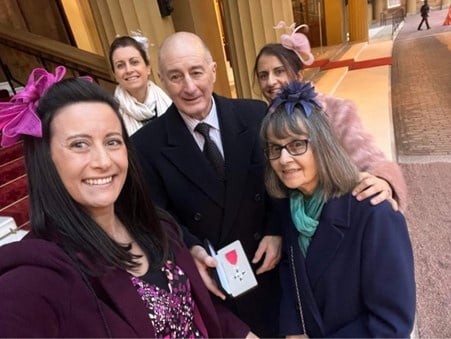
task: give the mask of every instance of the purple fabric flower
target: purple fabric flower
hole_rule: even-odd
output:
[[[316,98],[317,94],[314,89],[310,82],[302,81],[292,81],[282,88],[272,102],[269,108],[269,113],[273,113],[279,106],[283,105],[285,111],[290,115],[292,114],[295,106],[299,104],[301,105],[305,113],[306,117],[310,116],[315,107],[318,108],[322,108],[319,102]]]
[[[20,135],[28,135],[38,137],[42,137],[42,127],[40,119],[36,114],[36,110],[39,100],[44,94],[47,89],[55,83],[59,81],[64,77],[66,70],[62,65],[55,68],[55,74],[50,73],[42,68],[37,68],[32,71],[25,87],[21,92],[13,96],[10,102],[0,102],[0,127],[3,131],[1,145],[3,147],[7,147],[12,145],[19,140]]]

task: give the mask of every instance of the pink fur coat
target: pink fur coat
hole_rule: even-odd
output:
[[[319,94],[318,98],[322,105],[324,111],[328,114],[332,128],[336,133],[342,145],[360,170],[368,172],[387,181],[391,186],[393,190],[393,196],[397,201],[401,211],[405,211],[407,204],[407,188],[400,166],[394,162],[387,160],[382,151],[376,146],[372,136],[365,130],[358,114],[356,105],[351,100],[337,98],[329,95]]]

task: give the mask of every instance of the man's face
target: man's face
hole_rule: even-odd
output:
[[[213,89],[216,78],[216,63],[209,60],[205,49],[202,44],[195,40],[191,41],[185,41],[182,46],[178,40],[166,45],[160,53],[159,69],[159,77],[172,100],[179,111],[193,118],[200,120],[204,119],[208,114],[212,105],[212,97]]]

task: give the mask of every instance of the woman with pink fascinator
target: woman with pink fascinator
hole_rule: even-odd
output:
[[[356,105],[352,101],[319,93],[318,99],[323,109],[329,117],[329,121],[346,151],[360,171],[360,181],[353,191],[359,201],[371,197],[371,204],[377,204],[385,200],[389,201],[395,210],[405,210],[407,190],[405,181],[400,168],[396,163],[387,160],[384,154],[375,144],[373,138],[364,128],[359,116]],[[280,35],[280,43],[272,43],[264,45],[257,55],[254,67],[254,75],[262,94],[268,102],[272,101],[284,85],[293,80],[302,80],[304,67],[312,64],[314,60],[307,36],[300,31],[309,29],[307,25],[301,25],[296,28],[294,24],[287,26],[283,21],[273,28],[279,29],[286,28],[292,33]]]

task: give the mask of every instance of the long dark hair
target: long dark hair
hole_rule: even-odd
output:
[[[160,222],[162,216],[151,203],[133,147],[122,120],[118,112],[119,104],[113,96],[99,86],[84,79],[76,78],[61,81],[53,85],[40,100],[36,111],[42,122],[42,138],[25,137],[25,158],[28,176],[28,184],[30,195],[30,218],[33,232],[40,237],[57,243],[73,257],[81,255],[96,261],[95,269],[82,265],[82,269],[89,274],[97,274],[101,270],[115,267],[125,269],[130,269],[138,266],[137,258],[128,251],[130,246],[122,246],[111,239],[103,230],[68,193],[52,160],[50,146],[51,134],[50,125],[57,112],[67,105],[82,102],[98,102],[107,104],[113,109],[122,126],[122,135],[127,149],[129,166],[124,186],[115,204],[115,212],[129,233],[147,255],[151,268],[160,266],[168,256],[168,241]],[[80,119],[86,118],[80,115]]]

